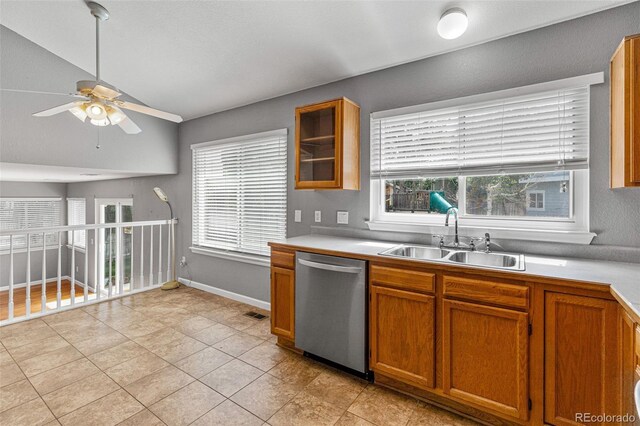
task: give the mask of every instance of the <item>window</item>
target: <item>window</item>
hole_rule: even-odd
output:
[[[371,114],[371,220],[368,227],[378,230],[401,230],[403,225],[417,224],[443,226],[445,212],[452,207],[457,207],[464,225],[469,227],[586,233],[589,241],[594,236],[588,232],[589,99],[590,84],[602,82],[602,73],[493,93]],[[416,229],[406,226],[407,231]]]
[[[0,198],[0,230],[5,231],[62,226],[62,201],[58,198],[41,198],[37,199],[23,198]],[[14,250],[25,249],[27,245],[26,235],[17,235],[13,237],[13,246]],[[36,233],[31,235],[30,242],[32,248],[42,247],[43,240],[42,233]],[[46,245],[55,245],[58,241],[58,233],[55,232],[46,234]],[[10,250],[10,236],[2,236],[0,239],[0,250]]]
[[[268,242],[284,240],[286,234],[287,176],[287,129],[192,145],[193,165],[193,218],[192,241],[195,248],[215,249],[254,255],[269,256]]]
[[[527,191],[526,196],[526,202],[527,204],[526,209],[528,212],[539,211],[544,211],[545,209],[544,199],[545,191],[539,191]]]
[[[86,224],[86,203],[84,198],[67,198],[67,213],[68,225],[82,225]],[[74,239],[73,244],[76,247],[85,249],[85,230],[73,232],[73,237],[71,232],[69,230],[67,240],[70,246],[72,243],[72,238]]]

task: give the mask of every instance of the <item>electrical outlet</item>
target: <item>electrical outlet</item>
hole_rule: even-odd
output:
[[[294,213],[294,221],[300,223],[302,220],[302,214],[301,210],[295,210]]]
[[[79,266],[76,266],[75,270],[76,268],[76,272],[79,272]]]
[[[337,223],[340,224],[348,224],[349,220],[349,215],[347,211],[338,211],[337,214]]]
[[[321,222],[321,211],[315,211],[315,222],[317,223]]]

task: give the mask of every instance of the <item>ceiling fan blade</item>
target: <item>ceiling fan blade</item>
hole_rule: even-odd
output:
[[[40,94],[51,95],[68,96],[86,99],[89,99],[85,96],[80,94],[72,93],[49,92],[41,91],[28,90],[14,89],[6,89],[2,88],[4,89],[0,89],[1,91],[19,93]]]
[[[79,102],[72,102],[70,103],[69,103],[58,106],[42,111],[35,113],[32,114],[33,116],[38,117],[42,117],[51,116],[62,112],[67,111],[75,107],[78,103]]]
[[[93,86],[92,93],[95,95],[99,97],[109,99],[113,99],[121,95],[121,93],[117,92],[117,91],[99,84],[96,84],[94,88]]]
[[[159,118],[170,121],[178,123],[182,122],[183,120],[181,116],[174,114],[165,112],[145,106],[123,101],[116,100],[115,103],[122,108],[153,116]]]
[[[130,118],[126,117],[116,125],[120,126],[127,134],[137,134],[141,132],[141,130]]]

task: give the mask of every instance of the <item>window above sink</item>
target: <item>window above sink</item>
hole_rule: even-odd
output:
[[[445,214],[452,206],[459,210],[460,226],[469,236],[490,230],[492,236],[499,239],[517,239],[589,244],[595,234],[589,232],[589,105],[590,85],[602,82],[602,73],[589,75],[497,92],[371,114],[371,215],[368,224],[370,229],[401,232],[442,233]]]

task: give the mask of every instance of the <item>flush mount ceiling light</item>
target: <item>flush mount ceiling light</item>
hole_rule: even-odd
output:
[[[439,21],[437,27],[438,34],[445,39],[455,39],[461,36],[466,30],[468,26],[468,18],[464,10],[460,8],[452,8],[444,12]]]
[[[130,119],[124,113],[120,108],[129,110],[178,123],[183,121],[180,116],[118,99],[121,94],[113,87],[100,80],[100,34],[99,30],[101,22],[108,20],[110,15],[106,8],[97,3],[89,1],[85,3],[95,19],[96,27],[96,81],[83,80],[76,83],[76,93],[66,94],[47,92],[36,92],[25,90],[8,90],[15,92],[40,93],[70,96],[82,99],[32,114],[37,117],[46,117],[68,111],[84,123],[88,118],[90,123],[96,126],[118,125],[126,134],[137,134],[142,130]]]

